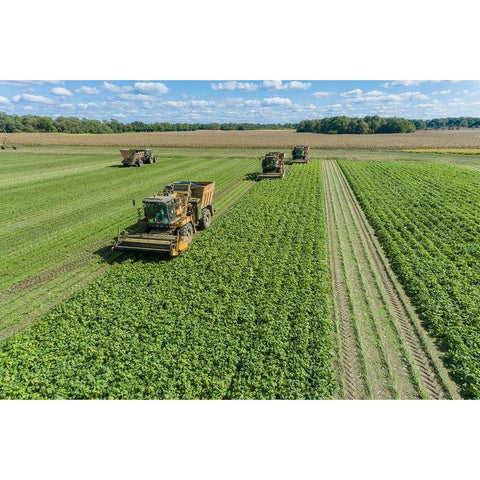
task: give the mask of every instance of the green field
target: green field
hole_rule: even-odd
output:
[[[446,364],[454,374],[465,396],[471,398],[480,398],[480,174],[447,165],[434,165],[430,163],[364,162],[344,162],[340,163],[381,243],[392,266],[413,302],[424,324],[447,353]]]
[[[307,398],[325,398],[331,396],[335,386],[331,364],[333,345],[330,339],[329,294],[325,256],[325,224],[320,161],[306,167],[294,166],[284,181],[264,181],[246,195],[208,230],[178,259],[163,261],[148,256],[139,260],[130,259],[110,270],[108,274],[50,313],[30,329],[5,342],[0,351],[1,398]]]
[[[254,152],[211,150],[165,149],[157,153],[158,163],[140,168],[120,168],[121,156],[116,148],[94,147],[25,147],[20,150],[2,152],[0,159],[0,189],[3,202],[0,218],[0,248],[2,252],[0,263],[0,339],[8,335],[20,325],[26,325],[54,304],[103,272],[118,255],[109,251],[117,231],[135,223],[138,210],[132,206],[132,199],[140,200],[163,189],[164,184],[183,179],[216,181],[215,206],[219,216],[253,185],[251,174],[256,171],[258,160]]]
[[[445,363],[464,398],[480,398],[479,317],[480,159],[474,155],[386,150],[314,149],[310,165],[292,165],[284,181],[254,181],[264,150],[245,148],[154,148],[158,163],[137,168],[123,168],[117,147],[47,146],[0,152],[0,190],[4,201],[0,219],[0,398],[190,398],[244,399],[393,398],[458,398],[442,369]],[[175,259],[110,251],[118,231],[134,224],[139,216],[131,202],[160,191],[166,183],[179,180],[215,180],[215,221],[207,231],[198,233],[188,250]]]

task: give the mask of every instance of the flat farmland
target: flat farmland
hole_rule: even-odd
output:
[[[258,132],[174,132],[178,138],[210,138],[210,145],[153,147],[159,163],[138,168],[121,168],[120,147],[100,144],[109,136],[76,136],[78,142],[91,141],[97,145],[32,145],[0,152],[0,187],[4,207],[0,216],[0,247],[4,253],[0,261],[0,398],[131,398],[320,399],[434,399],[479,398],[478,317],[479,305],[478,261],[480,157],[471,145],[468,156],[455,150],[413,151],[392,148],[396,137],[389,135],[389,146],[347,148],[345,136],[328,136],[342,141],[333,149],[312,142],[310,165],[291,165],[284,180],[254,182],[262,154],[269,150],[289,151],[306,134]],[[211,228],[197,235],[191,247],[175,260],[110,251],[116,232],[137,222],[137,208],[131,202],[160,191],[167,182],[185,180],[215,180],[215,221]],[[141,136],[122,136],[124,144],[148,145]],[[437,132],[459,138],[465,131]],[[237,143],[224,147],[219,139]]]
[[[291,149],[293,145],[309,145],[313,148],[330,149],[340,148],[359,149],[400,149],[407,148],[412,149],[437,148],[480,148],[480,129],[465,129],[463,130],[437,130],[398,134],[352,135],[332,135],[309,133],[297,133],[293,130],[221,131],[214,131],[200,130],[188,132],[165,132],[86,135],[57,134],[53,133],[18,133],[9,135],[9,139],[13,144],[24,145],[32,145],[123,146],[128,145],[135,146],[164,147],[235,148],[244,148]]]
[[[2,251],[0,283],[0,339],[26,326],[60,300],[67,297],[107,269],[120,255],[109,251],[117,232],[137,221],[137,209],[132,206],[132,199],[140,200],[163,189],[164,185],[172,181],[186,179],[202,180],[206,178],[216,182],[216,208],[219,216],[254,184],[251,174],[257,170],[258,159],[250,152],[241,154],[216,150],[163,150],[157,153],[158,163],[140,168],[121,168],[121,157],[117,148],[89,147],[26,147],[16,151],[2,151],[0,158],[0,189],[2,200],[0,219],[0,247]]]

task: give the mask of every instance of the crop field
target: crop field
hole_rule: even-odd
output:
[[[112,269],[102,278],[50,313],[30,329],[5,342],[0,349],[0,397],[17,398],[321,398],[330,397],[335,386],[331,364],[333,345],[330,339],[329,290],[325,257],[325,222],[320,162],[305,166],[294,166],[284,181],[262,182],[246,195],[208,230],[178,259],[163,262],[151,257],[137,261],[130,259]]]
[[[339,162],[353,188],[391,263],[393,269],[404,286],[424,324],[446,352],[445,361],[461,388],[463,396],[470,398],[480,398],[480,174],[445,165],[433,165],[429,163],[361,162]]]
[[[92,135],[85,134],[81,135],[46,133],[16,133],[9,136],[11,142],[18,145],[99,146],[126,146],[174,147],[187,148],[193,147],[204,148],[244,148],[291,149],[293,145],[309,145],[313,148],[326,149],[383,149],[387,150],[398,149],[445,149],[458,148],[465,149],[478,148],[480,143],[480,129],[463,129],[458,130],[443,130],[417,131],[412,133],[363,135],[353,135],[349,134],[333,135],[310,133],[298,133],[293,130],[216,131],[212,130],[201,130],[186,132],[166,132],[132,133]]]
[[[480,398],[480,154],[450,149],[478,149],[480,132],[459,130],[396,135],[334,136],[277,131],[233,132],[166,132],[162,134],[82,135],[78,136],[31,134],[18,150],[0,151],[0,187],[3,203],[0,219],[0,398],[20,399],[85,398],[106,399],[434,399]],[[211,228],[196,235],[192,245],[177,258],[110,251],[117,232],[137,222],[139,201],[177,180],[215,180],[214,204],[216,212]],[[292,145],[308,143],[312,145],[310,165],[291,165],[284,180],[254,180],[261,167],[259,157],[269,150],[289,151]],[[134,143],[152,146],[159,162],[139,168],[121,168],[120,147]]]
[[[140,168],[117,168],[122,164],[119,150],[112,148],[45,147],[2,152],[0,159],[0,191],[3,202],[0,214],[0,247],[2,254],[0,261],[0,339],[14,332],[20,326],[26,325],[57,302],[103,272],[118,255],[110,252],[110,246],[119,229],[135,223],[138,210],[132,206],[132,198],[139,199],[162,190],[166,183],[187,178],[194,179],[208,171],[208,178],[216,182],[216,208],[219,215],[254,184],[249,175],[256,170],[258,159],[251,154],[215,151],[163,151],[157,153],[158,163]]]

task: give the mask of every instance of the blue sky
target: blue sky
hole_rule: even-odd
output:
[[[0,81],[0,110],[10,114],[26,115],[69,116],[103,120],[116,119],[125,123],[137,120],[147,123],[160,122],[173,122],[196,123],[221,122],[283,123],[337,115],[356,116],[376,115],[426,119],[435,117],[480,116],[480,81],[466,81],[358,80],[327,81],[289,80],[167,81],[138,80],[120,81],[115,80],[17,81]]]

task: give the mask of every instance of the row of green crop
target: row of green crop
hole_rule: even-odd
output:
[[[460,387],[463,397],[480,399],[480,174],[450,166],[426,163],[392,162],[354,162],[342,161],[340,165],[360,202],[382,245],[395,271],[415,306],[424,324],[445,351],[445,361]]]
[[[332,326],[328,304],[329,284],[326,270],[325,223],[322,185],[320,161],[306,166],[293,166],[284,181],[262,181],[194,242],[190,248],[175,260],[161,260],[152,256],[133,256],[113,268],[103,277],[66,302],[58,306],[29,330],[6,341],[0,347],[0,398],[256,398],[309,399],[330,397],[334,389],[334,377],[331,367],[333,344],[330,337]]]

